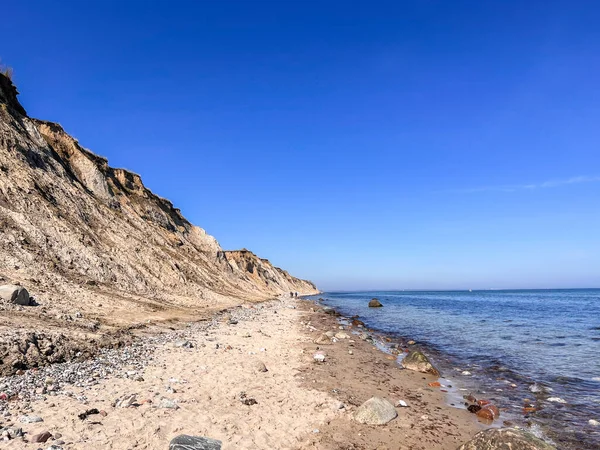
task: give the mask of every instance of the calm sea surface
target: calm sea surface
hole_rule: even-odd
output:
[[[442,370],[444,377],[449,378],[459,386],[495,399],[507,412],[503,416],[521,425],[527,425],[549,437],[561,448],[578,449],[600,448],[600,427],[589,424],[590,419],[600,421],[600,289],[582,289],[578,290],[537,290],[450,292],[398,291],[340,292],[321,294],[325,304],[334,307],[347,316],[358,315],[370,327],[403,338],[413,339],[426,347]],[[525,415],[522,409],[526,399],[537,408],[536,412]],[[382,302],[384,308],[367,308],[368,301],[375,296]],[[462,375],[467,370],[471,375]]]

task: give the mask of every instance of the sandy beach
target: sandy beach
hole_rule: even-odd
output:
[[[303,300],[285,299],[257,304],[245,304],[221,313],[209,320],[191,323],[169,333],[139,338],[133,347],[114,350],[89,361],[88,365],[69,363],[49,367],[0,380],[0,385],[6,390],[18,383],[22,390],[3,405],[2,427],[22,428],[23,435],[3,443],[8,448],[48,448],[53,444],[66,449],[166,449],[170,440],[181,433],[222,440],[224,449],[397,449],[454,449],[482,428],[469,413],[446,405],[441,391],[427,387],[436,377],[400,369],[395,360],[348,330],[341,330],[337,319],[312,303]],[[398,417],[384,426],[358,424],[352,417],[358,406],[374,395],[396,403],[403,399],[409,407],[397,407]],[[348,337],[326,345],[314,344],[315,339],[327,331],[345,333]],[[35,443],[35,436],[47,432],[52,435],[45,443]],[[324,363],[315,362],[313,356],[318,349],[326,354]],[[72,372],[73,384],[57,380]]]

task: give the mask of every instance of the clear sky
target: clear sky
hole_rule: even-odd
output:
[[[192,222],[208,230],[227,249],[246,247],[296,275],[314,280],[322,289],[600,287],[600,3],[592,1],[315,1],[36,1],[3,0],[0,58],[14,68],[22,102],[31,116],[59,122],[85,146],[109,159],[111,165],[139,172],[148,187],[173,201]]]

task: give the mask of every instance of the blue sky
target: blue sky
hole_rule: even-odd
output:
[[[420,0],[387,2],[247,1],[59,1],[4,1],[0,58],[14,69],[23,104],[31,116],[59,122],[85,146],[109,159],[111,165],[139,172],[150,189],[174,202],[192,222],[204,228],[227,249],[246,247],[296,275],[312,279],[323,289],[425,289],[575,287],[600,287],[600,26],[600,6],[595,2],[432,1]]]

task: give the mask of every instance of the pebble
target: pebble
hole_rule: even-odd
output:
[[[34,435],[31,439],[31,443],[44,443],[53,436],[52,435],[51,433],[47,431]]]
[[[567,401],[561,398],[557,397],[551,397],[547,399],[547,401],[557,403],[566,404],[567,402]]]
[[[324,362],[326,359],[326,355],[322,352],[317,352],[313,355],[313,359],[317,362]]]
[[[588,422],[589,425],[594,426],[600,426],[600,422],[596,420],[592,419],[591,418]]]
[[[262,361],[257,361],[254,363],[254,367],[257,372],[264,373],[268,371],[267,367],[265,365]]]
[[[132,395],[127,395],[119,399],[115,402],[115,407],[122,408],[127,408],[134,405],[137,401],[136,395],[134,394],[130,394]]]
[[[408,407],[408,404],[403,400],[399,400],[397,404],[397,406],[402,407]]]
[[[165,409],[179,409],[179,407],[176,400],[174,400],[163,397],[160,401],[156,407],[158,408]]]
[[[43,420],[41,417],[37,416],[30,416],[24,415],[19,418],[19,421],[22,423],[34,423],[43,422]]]

